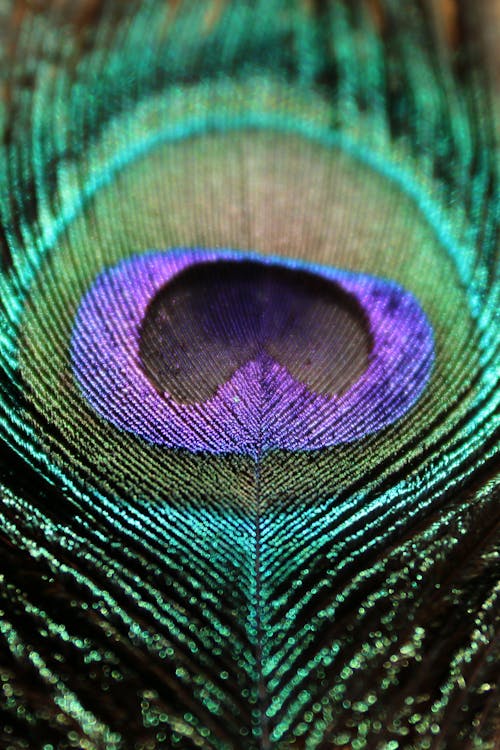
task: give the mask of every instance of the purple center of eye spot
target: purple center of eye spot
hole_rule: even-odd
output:
[[[434,358],[432,329],[419,303],[409,292],[393,282],[362,274],[289,260],[229,250],[178,249],[152,252],[132,257],[101,273],[82,299],[75,321],[71,343],[73,373],[82,393],[94,409],[112,424],[155,444],[195,451],[248,453],[254,455],[268,449],[309,450],[355,441],[396,421],[416,402],[428,382]]]
[[[359,302],[336,283],[308,271],[247,260],[220,260],[191,265],[178,274],[157,293],[149,304],[140,328],[139,353],[144,371],[160,392],[169,394],[180,403],[198,403],[209,400],[245,364],[254,360],[263,371],[275,362],[283,366],[296,381],[306,384],[311,391],[332,396],[345,392],[367,367],[372,344],[368,320]]]

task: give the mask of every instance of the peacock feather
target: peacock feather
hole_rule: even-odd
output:
[[[499,203],[495,45],[486,42],[483,2],[418,0],[161,0],[4,1],[0,3],[0,305],[0,488],[0,746],[6,750],[171,750],[492,750],[499,746],[498,655]]]

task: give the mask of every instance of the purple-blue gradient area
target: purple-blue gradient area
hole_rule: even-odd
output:
[[[83,396],[99,415],[118,428],[154,444],[196,452],[260,454],[269,449],[312,450],[358,440],[385,427],[404,415],[419,398],[428,382],[434,361],[433,331],[427,317],[415,297],[395,282],[359,273],[285,259],[226,249],[178,249],[152,251],[126,259],[99,275],[83,298],[76,315],[71,342],[71,357],[74,376]],[[371,349],[366,368],[349,388],[341,394],[326,395],[317,393],[291,376],[286,368],[266,354],[259,355],[242,365],[207,400],[183,404],[166,392],[160,392],[148,378],[139,355],[141,326],[151,301],[175,277],[194,264],[224,261],[249,261],[278,268],[303,270],[333,282],[354,297],[364,311],[371,335]]]

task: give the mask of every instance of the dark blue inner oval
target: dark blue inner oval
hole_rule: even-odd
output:
[[[333,281],[302,269],[261,263],[251,260],[240,261],[220,260],[195,264],[183,270],[158,291],[149,304],[140,329],[139,350],[140,360],[145,373],[157,390],[168,393],[180,403],[206,402],[246,362],[273,360],[286,368],[294,379],[305,384],[312,391],[327,396],[344,393],[366,369],[373,343],[366,314],[356,298]]]

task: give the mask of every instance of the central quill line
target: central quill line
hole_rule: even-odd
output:
[[[269,720],[266,714],[268,706],[268,697],[266,683],[263,672],[263,638],[264,632],[261,614],[263,610],[262,601],[261,554],[261,518],[263,509],[261,491],[261,468],[264,445],[265,432],[264,428],[265,398],[265,386],[267,371],[266,364],[267,360],[265,353],[261,350],[260,355],[259,407],[258,420],[258,438],[255,454],[255,547],[254,568],[255,592],[255,626],[256,634],[255,651],[258,685],[258,698],[260,729],[259,750],[271,750],[269,727]]]

